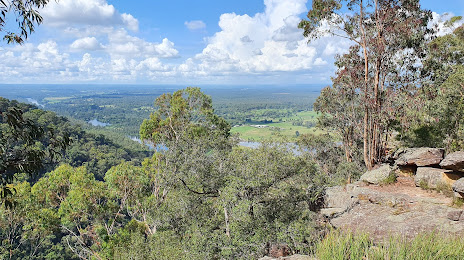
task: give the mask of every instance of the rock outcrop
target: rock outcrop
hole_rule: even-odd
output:
[[[464,172],[464,151],[458,151],[460,152],[456,152],[448,154],[442,162],[441,160],[440,166],[445,169],[448,169],[456,171]]]
[[[398,166],[407,166],[414,165],[419,167],[423,166],[427,166],[438,165],[442,161],[444,154],[444,150],[437,148],[408,148],[406,149],[400,149],[394,153],[393,158]]]
[[[393,169],[390,165],[386,164],[382,164],[379,168],[369,171],[368,171],[361,176],[360,180],[371,184],[380,184],[386,181],[392,173]]]
[[[326,217],[329,223],[336,228],[348,229],[369,233],[372,238],[379,241],[394,235],[413,237],[422,232],[437,232],[452,233],[462,236],[464,235],[464,208],[456,206],[452,193],[456,197],[464,198],[464,152],[458,152],[447,155],[443,160],[444,150],[436,148],[399,149],[389,160],[392,166],[385,164],[374,170],[366,172],[357,183],[327,189],[325,200],[325,208],[321,210],[321,214]],[[390,180],[391,174],[396,174],[396,182],[392,184],[387,184],[386,180]],[[433,188],[437,191],[429,191]]]
[[[431,193],[415,186],[414,181],[411,177],[399,177],[397,183],[385,186],[379,186],[367,185],[360,182],[348,185],[343,190],[344,194],[330,193],[328,200],[336,201],[339,198],[346,198],[347,194],[352,200],[344,200],[346,210],[342,213],[330,216],[326,215],[331,225],[337,228],[349,229],[369,233],[374,239],[379,241],[393,235],[397,235],[409,237],[413,237],[422,232],[433,232],[437,231],[464,235],[464,222],[463,217],[456,212],[456,208],[451,207],[452,199],[435,192]]]
[[[424,184],[428,188],[436,189],[439,184],[443,184],[451,187],[456,181],[462,177],[462,176],[453,172],[449,170],[437,168],[425,167],[419,167],[414,178],[416,186],[423,187]]]
[[[455,196],[460,198],[464,198],[464,178],[461,178],[455,182],[452,186],[453,191],[455,192]]]

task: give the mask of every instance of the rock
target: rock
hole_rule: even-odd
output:
[[[417,170],[417,166],[413,165],[408,165],[410,166],[400,166],[396,169],[395,173],[396,171],[397,176],[406,177],[414,176],[415,175]]]
[[[455,221],[459,221],[461,218],[463,211],[461,210],[457,211],[452,211],[447,214],[447,218],[450,220]]]
[[[461,178],[455,182],[452,186],[453,191],[459,193],[464,193],[464,178]]]
[[[336,216],[345,212],[346,208],[324,208],[320,210],[320,213],[324,216],[330,218]]]
[[[324,200],[326,209],[327,208],[346,208],[353,203],[350,194],[346,192],[345,188],[341,186],[335,186],[333,187],[326,188]]]
[[[422,184],[426,184],[428,188],[436,189],[438,184],[442,183],[446,185],[451,186],[459,179],[464,176],[459,175],[448,170],[428,167],[419,167],[416,174],[414,178],[416,186],[421,186]]]
[[[448,154],[445,158],[440,164],[441,167],[447,169],[449,169],[457,171],[464,172],[464,151],[458,151],[460,152],[456,152]]]
[[[351,184],[344,187],[340,186],[336,186],[327,188],[325,193],[324,200],[325,208],[320,211],[321,214],[326,217],[333,217],[345,212],[353,207],[360,200],[354,195],[358,186]]]
[[[361,176],[360,180],[371,184],[379,184],[387,180],[391,173],[393,169],[387,164],[382,164],[379,168],[369,171],[368,171]]]
[[[272,257],[276,258],[281,257],[285,257],[289,255],[290,255],[290,248],[285,244],[274,244],[270,247],[269,252],[269,256]]]
[[[454,196],[455,198],[459,198],[463,199],[464,197],[464,193],[454,192]]]
[[[444,172],[443,176],[442,177],[442,182],[450,186],[450,187],[458,180],[463,177],[464,177],[464,175],[458,172],[454,172],[448,171],[450,172]]]
[[[444,153],[444,149],[434,148],[409,148],[407,149],[400,149],[393,155],[393,159],[396,159],[396,164],[399,166],[405,166],[409,165],[424,166],[438,165],[442,161]]]

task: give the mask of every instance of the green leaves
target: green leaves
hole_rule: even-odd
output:
[[[444,147],[450,152],[464,148],[464,117],[463,110],[464,102],[463,87],[464,73],[463,67],[464,61],[464,26],[462,25],[454,29],[453,33],[441,36],[434,39],[429,42],[427,52],[427,56],[424,62],[424,68],[422,72],[422,84],[416,98],[425,104],[419,109],[413,106],[408,107],[410,113],[414,115],[411,126],[403,127],[402,141],[407,145],[414,146],[426,145],[432,147]],[[462,19],[461,17],[454,17],[445,24],[452,28],[456,22]]]
[[[1,0],[0,3],[0,31],[4,31],[3,27],[5,26],[7,20],[7,16],[10,12],[16,17],[16,21],[18,29],[18,32],[6,31],[4,38],[8,43],[15,43],[22,44],[35,29],[35,26],[39,25],[44,21],[38,10],[48,4],[49,0],[13,0],[9,1]]]
[[[16,174],[23,173],[27,173],[32,179],[34,174],[38,173],[47,163],[53,162],[60,157],[62,153],[71,142],[68,133],[56,132],[53,128],[40,125],[35,121],[28,118],[19,105],[2,98],[0,98],[2,105],[0,109],[0,188],[3,189],[2,195],[11,195],[12,192],[7,185],[12,183]]]
[[[192,139],[203,136],[213,136],[222,135],[227,137],[229,135],[230,127],[228,123],[223,119],[214,114],[211,98],[200,91],[200,89],[190,87],[183,90],[179,90],[172,94],[164,94],[156,99],[155,104],[159,109],[150,115],[150,119],[143,122],[140,129],[140,135],[143,140],[148,141],[156,145],[160,144],[167,145],[171,142],[178,141],[183,138],[188,138]]]

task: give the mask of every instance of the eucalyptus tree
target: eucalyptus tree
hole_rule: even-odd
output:
[[[46,6],[49,2],[49,0],[0,0],[0,32],[4,35],[3,39],[10,43],[17,43],[22,44],[35,29],[35,27],[43,22],[43,19],[39,12],[40,9]],[[9,30],[15,26],[9,26],[5,29],[8,19],[9,18],[14,17],[17,24],[17,30]]]
[[[214,167],[222,167],[217,165],[233,146],[229,137],[230,125],[222,118],[214,114],[211,98],[203,93],[199,88],[190,87],[176,92],[162,95],[156,99],[155,104],[158,109],[150,115],[150,119],[143,120],[140,130],[140,135],[143,140],[158,148],[165,161],[167,167],[172,173],[171,178],[174,183],[181,185],[190,192],[197,195],[212,196],[217,196],[223,178],[217,172],[213,174]]]
[[[427,104],[425,111],[427,118],[421,121],[417,133],[420,129],[428,131],[422,139],[431,139],[438,142],[430,145],[444,146],[450,150],[456,150],[464,148],[464,50],[464,25],[459,25],[463,17],[454,17],[445,23],[447,27],[453,30],[451,33],[433,39],[428,45],[428,54],[424,64],[425,69],[422,74],[424,81],[419,98]]]
[[[431,12],[420,8],[419,0],[314,0],[306,18],[300,22],[299,27],[304,30],[303,35],[311,40],[327,35],[338,36],[350,40],[353,45],[347,54],[358,60],[354,64],[346,63],[338,64],[338,77],[343,76],[353,77],[349,86],[355,89],[354,93],[359,94],[361,99],[360,104],[363,116],[362,123],[363,156],[366,167],[370,169],[384,157],[389,133],[394,120],[401,108],[395,100],[400,91],[406,88],[415,86],[421,59],[424,55],[424,43],[431,31],[427,26],[431,16]],[[359,82],[359,69],[362,64],[363,80]],[[343,58],[338,56],[338,60]]]
[[[15,191],[11,186],[17,174],[26,173],[30,176],[34,175],[47,164],[56,160],[69,145],[71,141],[67,133],[60,133],[52,127],[45,127],[38,124],[32,120],[24,117],[23,109],[29,109],[14,101],[10,101],[0,97],[0,194],[0,198],[5,199]],[[12,206],[8,200],[4,200],[6,206]]]

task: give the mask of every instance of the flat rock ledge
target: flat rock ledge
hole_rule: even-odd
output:
[[[374,186],[367,186],[360,182],[340,187],[331,188],[326,197],[327,205],[321,212],[335,228],[346,229],[368,233],[375,241],[382,241],[392,235],[398,235],[411,238],[422,232],[441,232],[464,235],[464,218],[462,210],[451,206],[452,199],[438,193],[425,191],[414,186],[414,180],[410,178],[408,187],[390,185],[386,187]]]
[[[457,180],[452,186],[453,191],[455,192],[455,197],[462,198],[464,198],[464,178],[460,178],[462,179]]]
[[[398,166],[409,166],[414,165],[419,167],[423,166],[427,166],[438,165],[443,159],[444,153],[444,149],[436,148],[428,148],[414,148],[400,149],[394,153],[393,158]]]
[[[440,164],[441,168],[448,169],[461,172],[464,172],[464,151],[458,151],[460,152],[456,152],[448,154],[445,158]]]
[[[427,188],[437,189],[439,185],[444,185],[450,187],[458,180],[464,176],[459,173],[445,169],[426,167],[419,167],[414,178],[416,186],[420,187]]]

